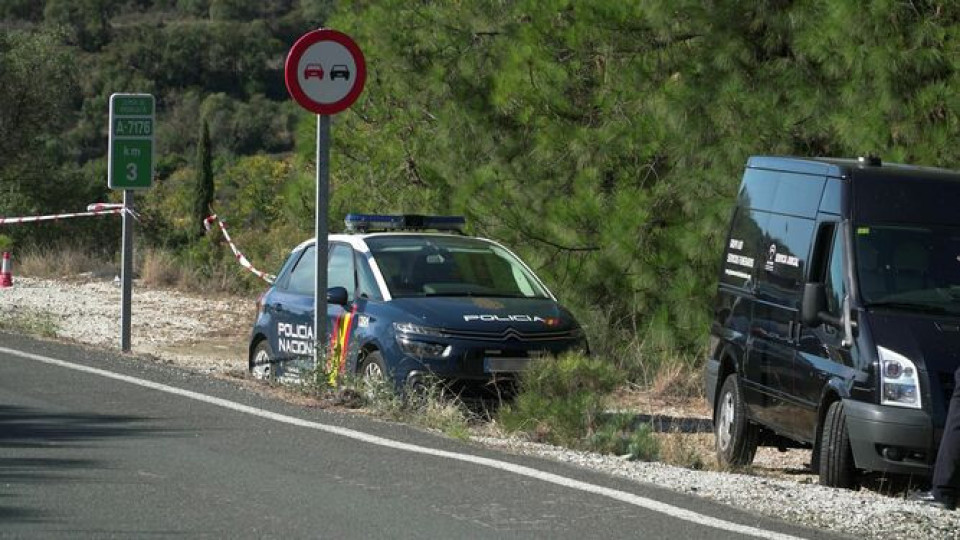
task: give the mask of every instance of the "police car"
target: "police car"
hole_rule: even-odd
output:
[[[398,389],[432,376],[466,387],[482,387],[487,383],[513,379],[535,358],[588,347],[582,329],[572,315],[519,258],[497,242],[463,235],[464,218],[443,216],[382,216],[349,214],[345,220],[347,233],[329,235],[327,315],[330,363],[342,373],[355,373],[367,378],[390,380]],[[308,240],[292,250],[271,288],[258,300],[258,314],[249,347],[249,370],[257,378],[283,378],[314,354],[313,311],[315,240]]]

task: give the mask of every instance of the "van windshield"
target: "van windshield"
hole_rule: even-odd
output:
[[[493,243],[478,239],[446,236],[391,235],[368,237],[366,241],[393,297],[462,296],[549,298],[548,294],[534,277],[516,257]]]
[[[861,295],[867,305],[934,313],[960,314],[960,227],[905,225],[858,225],[855,230],[855,248],[857,264],[857,274]]]

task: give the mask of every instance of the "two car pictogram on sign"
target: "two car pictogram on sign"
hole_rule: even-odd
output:
[[[345,64],[336,64],[332,66],[329,75],[329,80],[333,81],[339,78],[349,82],[350,76],[350,70]],[[306,66],[304,70],[303,77],[306,80],[312,78],[323,79],[325,74],[324,70],[321,64],[315,63],[311,63]]]

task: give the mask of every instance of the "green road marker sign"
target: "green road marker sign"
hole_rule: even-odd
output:
[[[151,188],[154,171],[154,145],[155,103],[154,96],[147,94],[125,94],[115,93],[110,96],[109,114],[110,124],[108,154],[108,188],[126,190]]]

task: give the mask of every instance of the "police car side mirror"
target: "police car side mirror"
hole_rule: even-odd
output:
[[[339,286],[335,287],[332,287],[327,290],[327,304],[334,304],[344,306],[349,303],[348,294],[347,290],[344,287]]]

